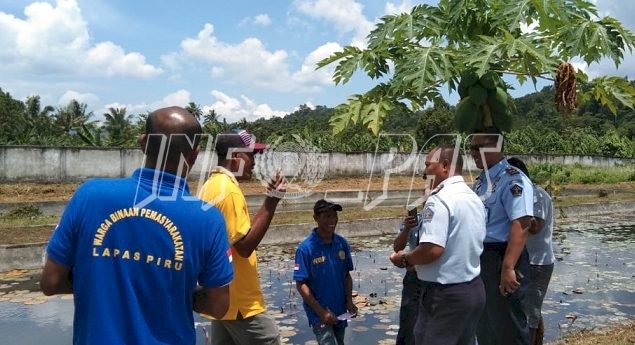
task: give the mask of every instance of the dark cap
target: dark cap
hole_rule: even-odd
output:
[[[314,210],[314,214],[319,214],[326,211],[330,209],[334,209],[336,211],[341,211],[343,210],[341,205],[330,202],[323,199],[319,199],[315,204],[313,210]]]
[[[215,145],[215,149],[219,157],[226,156],[230,149],[241,148],[249,148],[256,152],[261,152],[267,148],[267,144],[257,143],[255,136],[254,136],[243,129],[236,129],[231,132],[218,134]]]

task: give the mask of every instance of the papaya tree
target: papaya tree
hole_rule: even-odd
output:
[[[330,120],[333,131],[339,133],[349,126],[360,123],[377,135],[386,117],[396,110],[413,112],[420,109],[430,102],[435,103],[442,101],[441,88],[448,88],[450,92],[459,92],[461,97],[455,118],[459,130],[464,131],[492,124],[506,131],[511,127],[509,86],[502,78],[515,78],[520,84],[530,81],[536,84],[539,78],[555,82],[554,100],[558,109],[564,113],[574,111],[578,101],[596,100],[616,114],[619,104],[632,108],[635,100],[635,87],[622,77],[601,77],[590,80],[584,71],[574,69],[570,62],[579,59],[589,64],[607,59],[619,66],[625,54],[633,49],[635,35],[621,23],[611,16],[600,16],[594,3],[589,0],[440,0],[436,6],[422,4],[412,8],[410,12],[382,17],[367,37],[368,45],[364,48],[347,46],[318,63],[318,68],[335,63],[333,79],[336,84],[347,83],[358,70],[379,82],[365,93],[351,95],[346,103],[339,105]]]

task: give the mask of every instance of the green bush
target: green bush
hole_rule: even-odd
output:
[[[606,168],[590,167],[579,164],[571,165],[549,164],[540,164],[536,165],[529,165],[528,170],[533,181],[541,185],[548,184],[552,184],[559,185],[573,183],[583,184],[600,183],[614,183],[631,181],[635,181],[635,166],[631,165],[627,166],[618,166],[610,168]]]

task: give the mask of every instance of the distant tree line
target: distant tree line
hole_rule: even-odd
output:
[[[516,111],[513,115],[514,123],[513,130],[506,134],[507,142],[506,150],[515,153],[596,155],[635,158],[635,109],[619,108],[617,117],[597,102],[589,101],[582,105],[574,115],[562,117],[553,106],[553,88],[547,87],[542,90],[516,99]],[[74,100],[63,106],[42,105],[39,96],[32,96],[23,101],[15,99],[8,93],[0,89],[0,145],[88,146],[99,147],[136,147],[138,135],[144,132],[147,113],[131,114],[124,108],[109,108],[101,121],[97,121],[94,113],[88,110],[88,105]],[[273,143],[282,137],[296,135],[323,151],[342,152],[360,152],[387,151],[395,147],[400,151],[409,151],[412,146],[409,137],[390,136],[379,139],[362,124],[347,128],[340,134],[334,135],[328,121],[335,109],[323,106],[312,108],[302,105],[295,111],[283,117],[275,117],[248,122],[244,119],[230,124],[212,109],[205,113],[198,104],[191,102],[186,108],[201,121],[205,133],[215,135],[236,128],[245,128],[265,142]],[[439,101],[432,107],[414,113],[396,112],[387,117],[382,129],[385,133],[408,134],[415,138],[419,147],[435,134],[456,132],[454,125],[454,107]]]

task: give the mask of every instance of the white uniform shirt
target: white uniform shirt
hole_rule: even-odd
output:
[[[552,247],[552,238],[554,222],[554,215],[552,199],[546,191],[538,185],[534,185],[534,217],[544,220],[543,226],[537,234],[528,236],[526,243],[526,247],[528,251],[531,265],[549,265],[554,263],[555,259]]]
[[[426,202],[423,213],[423,220],[420,226],[420,243],[428,242],[444,247],[444,252],[438,259],[427,265],[416,265],[417,276],[420,280],[445,284],[469,282],[480,274],[480,256],[483,250],[483,243],[486,232],[486,221],[485,208],[481,200],[465,183],[462,176],[455,176],[447,179],[440,184]]]

